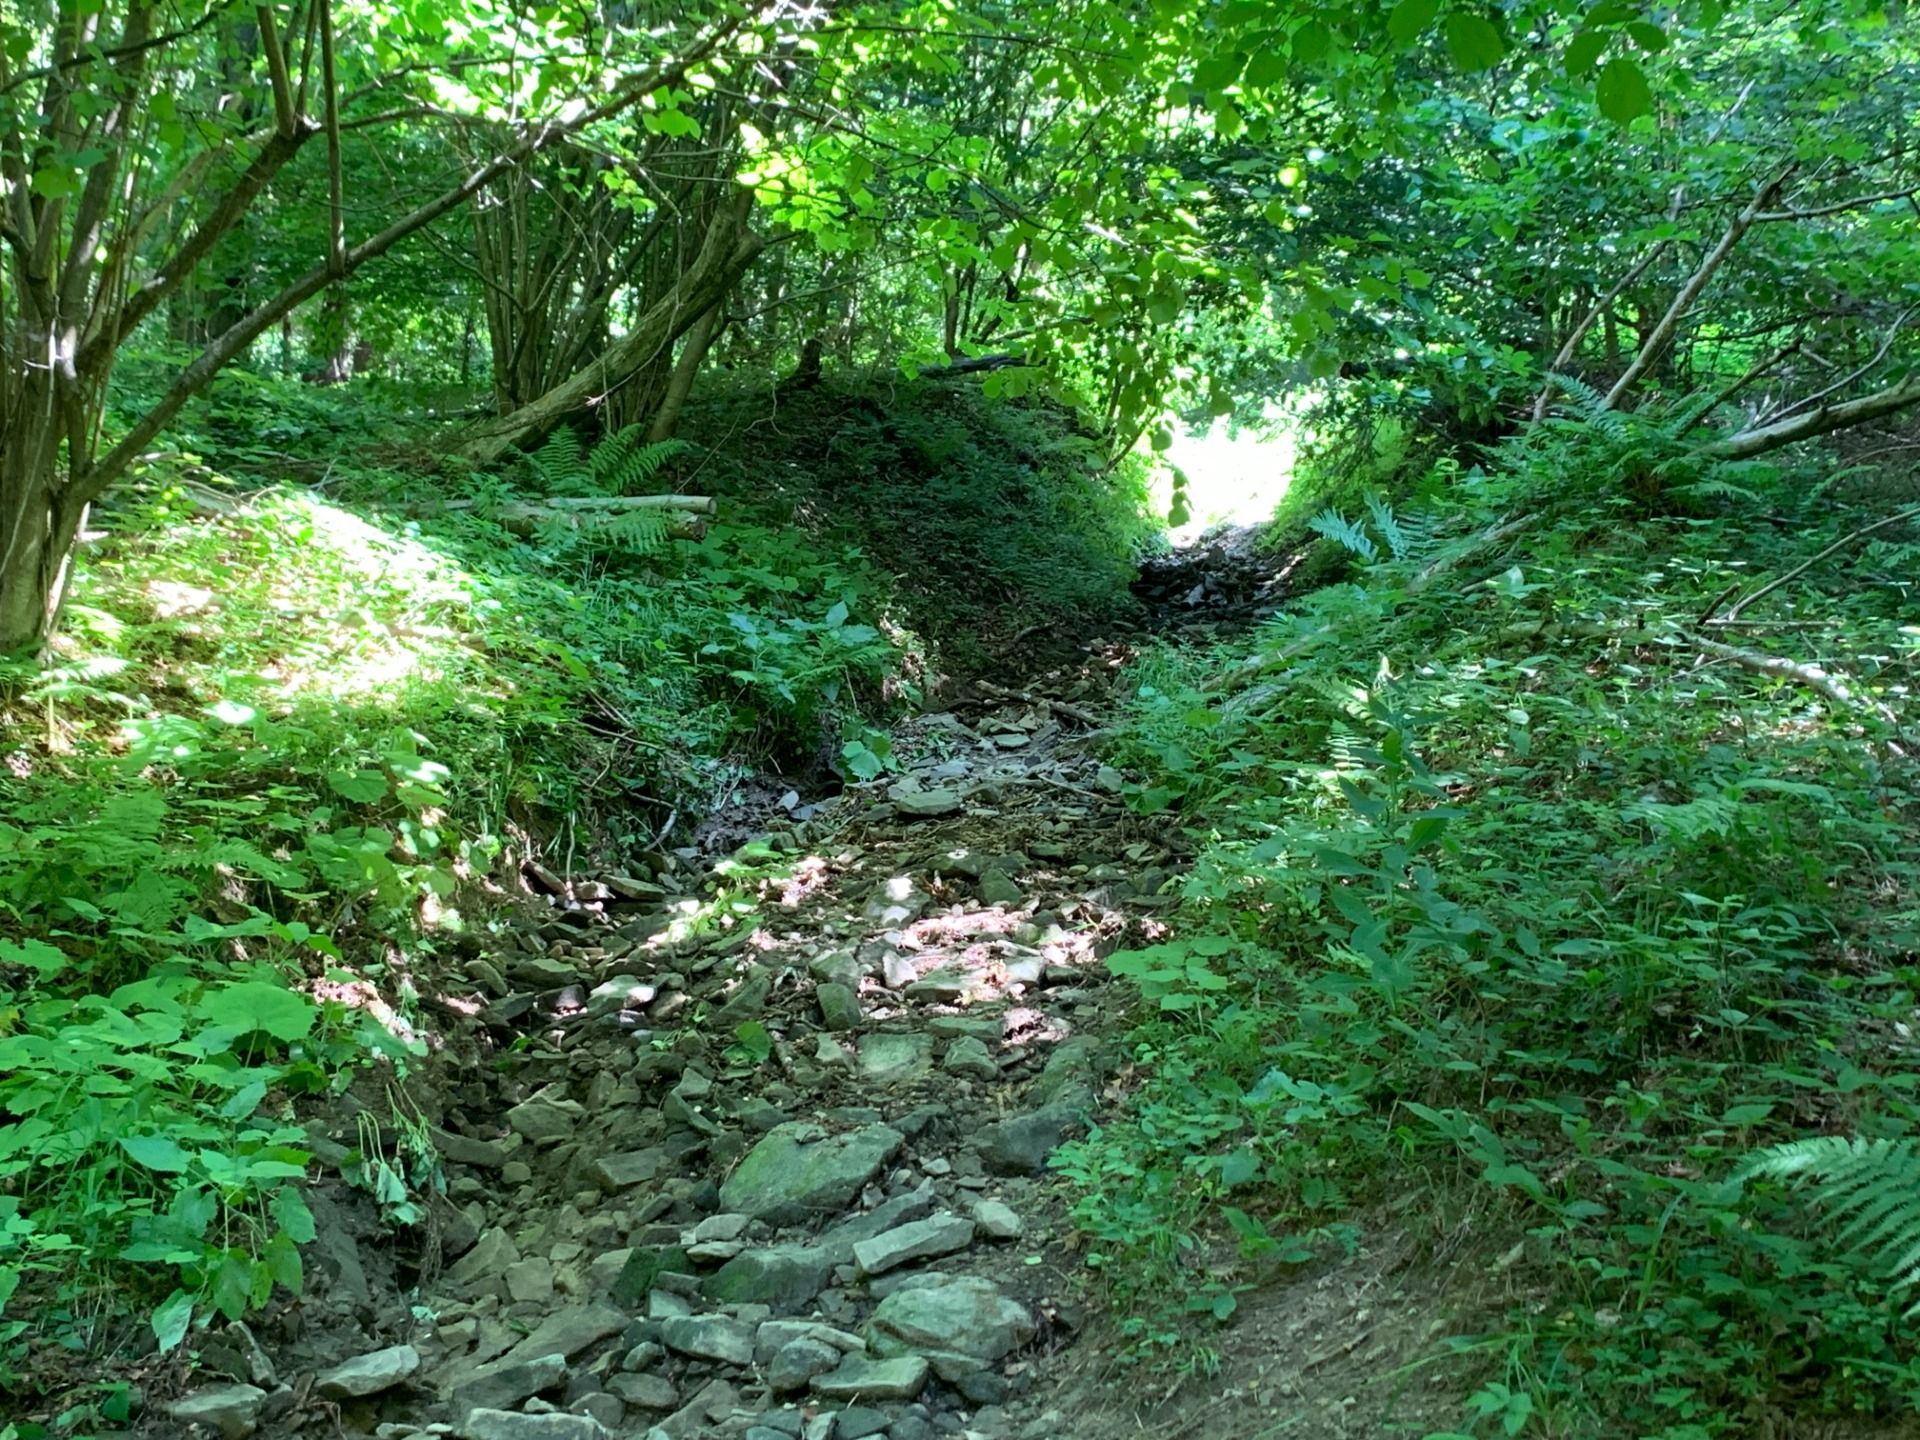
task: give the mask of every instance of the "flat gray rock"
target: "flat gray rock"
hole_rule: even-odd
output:
[[[570,1357],[598,1342],[625,1329],[630,1317],[622,1311],[606,1305],[584,1304],[567,1307],[551,1315],[502,1358],[504,1362],[521,1363],[554,1354]]]
[[[909,1223],[855,1244],[853,1248],[854,1262],[864,1276],[874,1276],[908,1263],[954,1253],[969,1246],[974,1238],[975,1222],[948,1212]]]
[[[805,1389],[815,1377],[836,1370],[843,1361],[843,1352],[825,1341],[803,1336],[790,1342],[773,1355],[765,1368],[765,1378],[770,1389],[777,1394],[785,1394]]]
[[[993,1081],[999,1078],[1000,1071],[985,1040],[972,1035],[963,1035],[951,1041],[941,1062],[941,1069],[948,1073],[967,1078]]]
[[[520,1261],[521,1255],[506,1229],[495,1227],[484,1231],[476,1243],[447,1271],[446,1279],[456,1287],[497,1291],[504,1287],[504,1276],[508,1267]]]
[[[915,818],[937,818],[958,813],[964,804],[959,790],[944,788],[917,790],[897,787],[889,791],[889,799],[900,814]]]
[[[866,1341],[860,1336],[815,1320],[776,1320],[763,1321],[755,1333],[755,1363],[764,1367],[780,1349],[797,1339],[811,1339],[826,1343],[845,1353],[864,1353]]]
[[[862,1035],[857,1044],[858,1066],[863,1078],[875,1083],[892,1084],[920,1077],[931,1070],[932,1038],[921,1033],[879,1032]]]
[[[609,1440],[609,1432],[593,1417],[557,1413],[531,1414],[491,1409],[479,1409],[470,1413],[456,1432],[464,1440]]]
[[[497,1170],[510,1158],[505,1146],[496,1141],[483,1140],[436,1128],[431,1130],[430,1134],[436,1148],[449,1162]]]
[[[816,986],[815,997],[825,1028],[830,1031],[846,1031],[859,1028],[862,1018],[862,1010],[855,986],[833,981],[825,981]]]
[[[997,1360],[1034,1338],[1036,1325],[1026,1307],[1006,1296],[990,1281],[976,1276],[955,1276],[942,1283],[899,1289],[882,1300],[870,1319],[870,1330],[877,1347],[887,1350],[951,1352],[985,1361]]]
[[[822,1247],[789,1245],[744,1250],[732,1258],[702,1284],[702,1292],[707,1298],[725,1304],[763,1303],[779,1310],[800,1310],[808,1306],[827,1284],[834,1265],[842,1262],[834,1253]]]
[[[315,1387],[321,1395],[330,1399],[359,1398],[379,1393],[405,1382],[419,1370],[421,1362],[417,1349],[410,1345],[399,1345],[361,1355],[323,1372],[316,1378]]]
[[[266,1395],[264,1390],[247,1383],[212,1387],[195,1391],[166,1406],[166,1413],[179,1423],[200,1425],[216,1431],[226,1440],[243,1440],[254,1433]]]
[[[453,1418],[458,1421],[477,1409],[507,1410],[519,1405],[531,1396],[563,1386],[568,1376],[568,1367],[565,1355],[551,1353],[529,1361],[519,1362],[496,1362],[455,1383],[450,1390],[448,1398]]]
[[[1024,1223],[1012,1209],[1003,1203],[995,1200],[983,1199],[975,1204],[972,1212],[973,1218],[980,1232],[991,1239],[1011,1241],[1019,1239],[1024,1231]]]
[[[1040,1173],[1053,1150],[1084,1128],[1078,1109],[1065,1105],[1052,1105],[1030,1113],[986,1126],[976,1133],[975,1144],[985,1167],[992,1173],[1007,1175]]]
[[[506,1119],[513,1130],[535,1144],[553,1143],[571,1136],[585,1116],[585,1108],[575,1101],[558,1101],[536,1098],[523,1102],[507,1111]]]
[[[678,1392],[673,1383],[663,1376],[640,1373],[625,1373],[610,1377],[607,1382],[608,1389],[625,1403],[641,1409],[661,1411],[673,1409],[679,1402]]]
[[[720,1189],[721,1207],[779,1225],[795,1224],[840,1212],[902,1147],[905,1138],[895,1129],[877,1124],[834,1135],[815,1125],[793,1122],[775,1127],[746,1155]]]
[[[693,1357],[738,1366],[750,1366],[754,1356],[754,1328],[742,1321],[721,1315],[689,1315],[666,1318],[660,1322],[660,1339],[670,1350]]]
[[[835,1370],[813,1378],[812,1391],[826,1399],[884,1399],[913,1400],[925,1388],[930,1372],[929,1362],[922,1356],[908,1355],[884,1360],[871,1360],[859,1357],[847,1357]]]

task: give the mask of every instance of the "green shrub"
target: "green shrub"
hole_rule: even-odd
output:
[[[1463,1352],[1509,1358],[1469,1409],[1487,1423],[1534,1423],[1548,1433],[1753,1434],[1781,1409],[1898,1415],[1920,1402],[1920,1358],[1885,1247],[1897,1183],[1850,1202],[1882,1264],[1851,1260],[1778,1186],[1730,1183],[1751,1150],[1829,1126],[1906,1153],[1920,1056],[1900,1041],[1916,998],[1911,841],[1920,790],[1874,713],[1741,667],[1699,668],[1681,633],[1731,581],[1785,572],[1860,522],[1784,485],[1764,495],[1769,514],[1798,513],[1784,528],[1649,518],[1640,497],[1567,484],[1593,446],[1633,447],[1658,419],[1579,441],[1583,458],[1536,438],[1515,469],[1476,481],[1493,510],[1559,503],[1511,556],[1421,587],[1415,572],[1458,547],[1392,545],[1376,512],[1323,525],[1370,561],[1357,583],[1317,592],[1237,649],[1200,657],[1150,653],[1137,665],[1131,720],[1116,744],[1140,810],[1177,810],[1204,840],[1171,937],[1108,962],[1140,995],[1139,1090],[1123,1114],[1059,1160],[1080,1191],[1076,1212],[1143,1345],[1191,1340],[1182,1314],[1230,1314],[1234,1295],[1264,1270],[1345,1244],[1352,1218],[1420,1186],[1434,1214],[1469,1205],[1490,1255],[1516,1244],[1542,1301],[1457,1340]],[[1823,654],[1887,655],[1898,649],[1906,582],[1865,547],[1816,576]],[[1689,478],[1690,506],[1743,502],[1711,469]]]

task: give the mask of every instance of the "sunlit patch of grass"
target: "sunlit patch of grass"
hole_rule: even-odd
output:
[[[406,529],[391,530],[324,498],[289,487],[274,487],[220,513],[202,513],[177,491],[163,490],[146,505],[117,514],[76,579],[73,621],[55,648],[62,658],[83,663],[105,649],[129,662],[119,684],[194,691],[204,700],[241,698],[281,713],[308,697],[355,704],[392,703],[404,685],[447,683],[472,671],[487,602],[482,585],[468,571]]]

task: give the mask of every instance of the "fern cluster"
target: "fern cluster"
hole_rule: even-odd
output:
[[[1382,542],[1387,553],[1395,561],[1416,559],[1431,551],[1435,543],[1435,536],[1430,523],[1396,515],[1390,504],[1373,495],[1367,495],[1365,501],[1372,523],[1372,534],[1367,530],[1365,521],[1351,520],[1331,506],[1309,520],[1310,530],[1334,541],[1370,565],[1382,559]]]
[[[1834,1240],[1904,1291],[1920,1283],[1920,1144],[1904,1139],[1815,1136],[1771,1147],[1754,1154],[1734,1175],[1738,1183],[1759,1179],[1783,1180],[1807,1193],[1813,1202],[1834,1224]],[[1906,1311],[1909,1318],[1920,1312],[1920,1301]]]
[[[1742,482],[1771,472],[1758,461],[1730,462],[1707,453],[1695,432],[1719,403],[1719,396],[1707,391],[1672,403],[1628,411],[1609,407],[1604,393],[1577,377],[1555,373],[1548,378],[1570,400],[1570,414],[1551,416],[1524,434],[1518,443],[1527,450],[1531,468],[1549,470],[1555,485],[1576,491],[1624,494],[1645,505],[1658,501],[1690,503],[1711,499],[1750,498],[1752,493]]]
[[[689,449],[685,442],[672,439],[648,443],[640,426],[628,426],[588,449],[574,428],[563,426],[551,433],[541,448],[527,457],[550,495],[568,497],[618,496],[645,493],[639,488],[650,482],[667,462]]]
[[[610,498],[642,493],[667,462],[691,447],[678,439],[646,443],[640,426],[629,426],[586,449],[576,431],[568,427],[556,428],[539,450],[526,457],[552,497],[573,499]],[[654,508],[603,512],[581,511],[558,516],[542,527],[542,547],[558,554],[578,546],[642,556],[658,551],[669,539],[673,522],[670,512]]]

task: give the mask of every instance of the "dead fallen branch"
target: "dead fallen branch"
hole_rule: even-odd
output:
[[[1089,710],[1030,691],[1014,689],[979,680],[975,686],[980,692],[1002,700],[1012,700],[1048,709],[1096,729],[1102,728],[1107,722]]]
[[[1906,521],[1920,519],[1920,506],[1914,506],[1887,516],[1847,534],[1775,579],[1764,584],[1732,605],[1723,618],[1717,620],[1713,617],[1726,596],[1721,597],[1702,619],[1703,624],[1731,625],[1737,622],[1741,612],[1768,594],[1784,586],[1826,558],[1861,541],[1878,531]]]
[[[711,515],[717,511],[714,497],[665,494],[647,496],[552,497],[536,502],[524,502],[504,509],[537,508],[559,511],[622,513],[635,510],[664,509]],[[486,507],[488,502],[469,500],[453,500],[439,507],[446,510],[466,510]]]
[[[1708,446],[1706,452],[1729,460],[1743,460],[1845,428],[1863,424],[1920,405],[1920,375],[1888,388],[1853,400],[1821,407],[1724,438]]]
[[[512,534],[530,536],[550,527],[564,527],[589,536],[597,531],[612,530],[636,511],[643,512],[646,507],[633,507],[618,510],[569,508],[530,503],[503,506],[484,512]],[[697,539],[705,534],[709,522],[707,514],[674,509],[669,510],[663,523],[666,536],[677,539]]]
[[[1681,643],[1706,655],[1725,660],[1762,674],[1793,681],[1814,690],[1845,709],[1869,713],[1898,731],[1898,716],[1883,703],[1857,694],[1841,679],[1819,665],[1769,655],[1697,636],[1680,636]]]

